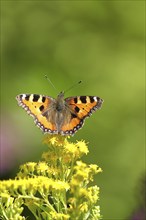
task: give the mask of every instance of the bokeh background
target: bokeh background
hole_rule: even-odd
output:
[[[144,123],[144,83],[145,61],[145,43],[144,39],[145,31],[145,1],[50,1],[6,1],[1,0],[1,102],[1,179],[13,178],[18,170],[18,166],[23,163],[29,161],[38,161],[42,152],[48,148],[42,144],[43,135],[40,130],[33,124],[33,119],[28,116],[25,111],[18,107],[15,98],[16,95],[22,93],[29,93],[44,94],[55,97],[59,91],[65,90],[72,85],[80,80],[84,82],[66,93],[66,96],[85,95],[96,95],[104,99],[103,108],[92,115],[90,119],[87,119],[83,128],[76,133],[72,140],[78,140],[83,139],[89,142],[89,147],[90,153],[82,159],[89,163],[96,163],[103,169],[103,173],[96,177],[95,182],[101,189],[99,205],[101,206],[101,213],[104,219],[118,220],[131,219],[131,216],[139,206],[139,201],[136,195],[140,192],[139,185],[144,175],[145,170]],[[57,93],[44,77],[46,73],[58,90]]]

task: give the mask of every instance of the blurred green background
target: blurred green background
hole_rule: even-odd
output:
[[[139,182],[145,171],[144,124],[144,83],[145,61],[145,44],[144,40],[145,30],[144,10],[145,1],[34,1],[1,1],[1,40],[2,44],[1,53],[1,168],[2,178],[13,178],[18,170],[18,166],[27,161],[38,161],[42,152],[48,148],[41,143],[43,136],[40,130],[33,124],[33,119],[28,116],[25,111],[18,107],[15,98],[16,95],[22,93],[30,93],[43,94],[56,97],[57,93],[51,86],[44,77],[46,73],[59,91],[65,90],[65,89],[82,79],[83,83],[69,91],[65,96],[86,95],[96,95],[104,99],[103,108],[92,115],[90,119],[87,119],[83,128],[76,133],[72,140],[78,140],[83,139],[89,142],[89,147],[90,153],[82,159],[89,163],[96,163],[103,169],[103,173],[97,176],[95,182],[100,188],[100,200],[101,212],[103,219],[120,220],[128,219],[133,210],[137,207],[137,200],[135,195]]]

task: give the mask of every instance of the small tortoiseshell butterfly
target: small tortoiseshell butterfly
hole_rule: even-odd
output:
[[[40,95],[32,94],[21,94],[16,97],[17,100],[19,105],[26,110],[28,114],[34,118],[34,121],[39,128],[45,133],[65,135],[74,135],[75,132],[82,127],[84,122],[85,118],[90,116],[94,110],[95,111],[101,108],[103,101],[101,98],[94,96],[79,96],[71,97],[64,99],[64,92],[61,92],[57,97],[56,99],[53,98],[49,96]]]

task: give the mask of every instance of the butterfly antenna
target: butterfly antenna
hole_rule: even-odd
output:
[[[57,89],[56,88],[47,75],[45,75],[45,77],[54,89],[57,91]]]
[[[66,90],[65,91],[64,93],[68,92],[70,90],[74,87],[81,83],[82,81],[80,79],[80,81],[74,84]]]

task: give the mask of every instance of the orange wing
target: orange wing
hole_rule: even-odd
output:
[[[91,116],[92,112],[98,110],[96,109],[100,109],[103,102],[104,101],[100,98],[95,96],[77,96],[79,97],[74,97],[66,98],[65,100],[70,110],[70,114],[71,114],[70,120],[68,123],[64,123],[61,129],[63,133],[64,134],[68,134],[72,135],[79,129],[83,126],[85,118]]]
[[[92,113],[93,112],[97,110],[98,109],[100,109],[103,102],[104,101],[100,98],[96,96],[79,96],[75,97],[67,98],[66,101],[68,104],[70,108],[78,117],[78,118],[83,119],[90,116]]]
[[[43,117],[43,112],[44,112],[48,109],[49,105],[53,102],[54,99],[48,96],[39,95],[33,94],[21,94],[17,96],[16,99],[17,100],[19,105],[26,110],[28,114],[34,118],[34,121],[36,124],[43,132],[48,133],[57,133],[57,131],[55,123],[53,123],[47,120],[47,119],[44,115]]]
[[[77,116],[73,116],[73,118],[71,114],[71,118],[69,123],[64,123],[61,128],[61,132],[59,132],[63,135],[74,135],[75,132],[83,126],[84,122],[84,121],[83,119],[79,119]]]

